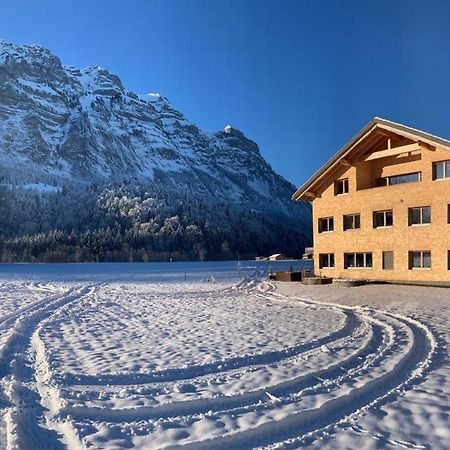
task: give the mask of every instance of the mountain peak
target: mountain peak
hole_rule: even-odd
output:
[[[50,52],[50,50],[42,46],[35,44],[17,45],[5,40],[0,40],[0,64],[15,64],[19,63],[38,64],[54,64],[61,66],[60,60]]]
[[[125,90],[119,77],[111,73],[106,69],[97,65],[97,66],[85,68],[80,71],[79,81],[88,91],[105,95],[114,95]]]
[[[169,100],[164,96],[158,93],[151,92],[144,95],[139,95],[139,98],[147,103],[154,104],[170,104]]]
[[[231,125],[216,133],[207,133],[189,121],[160,94],[136,95],[125,89],[119,77],[98,66],[81,69],[61,65],[58,58],[41,46],[16,46],[3,41],[0,45],[0,95],[0,173],[5,173],[11,217],[16,217],[9,229],[0,229],[0,235],[13,237],[58,229],[77,232],[119,225],[120,230],[129,233],[143,233],[147,239],[164,242],[165,247],[178,252],[173,236],[186,235],[185,245],[192,249],[195,236],[216,236],[218,243],[211,244],[210,251],[217,255],[232,244],[237,251],[268,253],[292,251],[294,243],[299,253],[309,234],[310,206],[290,202],[293,186],[274,172],[259,152],[258,145]]]
[[[257,144],[252,140],[246,137],[244,133],[238,129],[234,128],[230,125],[224,127],[222,134],[223,137],[230,142],[234,142],[239,146],[244,146],[253,153],[260,154],[259,148]]]

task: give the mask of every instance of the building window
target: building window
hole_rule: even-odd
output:
[[[448,270],[450,270],[450,251],[449,249],[447,257],[448,261]]]
[[[360,227],[360,214],[351,214],[349,215],[344,215],[343,218],[343,229],[344,231],[354,229],[359,229]]]
[[[344,253],[344,269],[353,268],[372,268],[372,253]]]
[[[393,226],[393,211],[391,210],[386,210],[384,211],[375,211],[373,214],[373,228],[388,227]]]
[[[409,251],[409,269],[427,269],[431,268],[431,251]]]
[[[325,218],[320,218],[318,221],[318,225],[319,233],[328,232],[330,232],[334,230],[334,221],[333,217],[329,217]]]
[[[450,223],[450,204],[448,204],[447,207],[447,221],[449,225]]]
[[[349,192],[349,180],[347,179],[343,179],[341,180],[337,180],[335,183],[335,195],[340,195],[345,194]]]
[[[327,268],[333,268],[335,267],[334,254],[332,253],[326,253],[324,254],[319,254],[319,267],[320,269]]]
[[[421,172],[415,172],[411,173],[385,177],[377,178],[375,181],[376,186],[385,186],[401,184],[407,183],[420,182],[421,180]]]
[[[450,160],[445,161],[437,162],[433,163],[433,180],[448,178],[450,178]]]
[[[431,224],[431,207],[421,207],[409,208],[408,213],[408,222],[409,226],[416,225]]]
[[[393,270],[394,268],[394,252],[392,251],[383,251],[382,254],[382,269],[385,270]]]

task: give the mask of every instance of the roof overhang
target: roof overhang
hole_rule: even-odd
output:
[[[323,180],[328,178],[331,173],[338,167],[352,165],[351,159],[358,145],[374,132],[388,136],[401,136],[415,143],[420,147],[430,149],[438,147],[444,148],[450,150],[450,141],[416,129],[381,118],[375,117],[357,134],[347,143],[327,162],[315,173],[293,194],[292,199],[298,201],[313,201],[317,196],[317,188]]]

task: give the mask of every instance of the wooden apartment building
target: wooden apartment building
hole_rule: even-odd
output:
[[[293,199],[313,202],[314,268],[316,274],[333,277],[377,280],[450,282],[450,141],[380,118],[374,118],[314,175],[294,193]]]

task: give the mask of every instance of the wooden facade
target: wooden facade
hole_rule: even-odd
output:
[[[292,195],[295,200],[311,201],[313,206],[314,266],[315,273],[330,277],[419,282],[450,282],[450,141],[383,119],[375,118],[300,188]]]

